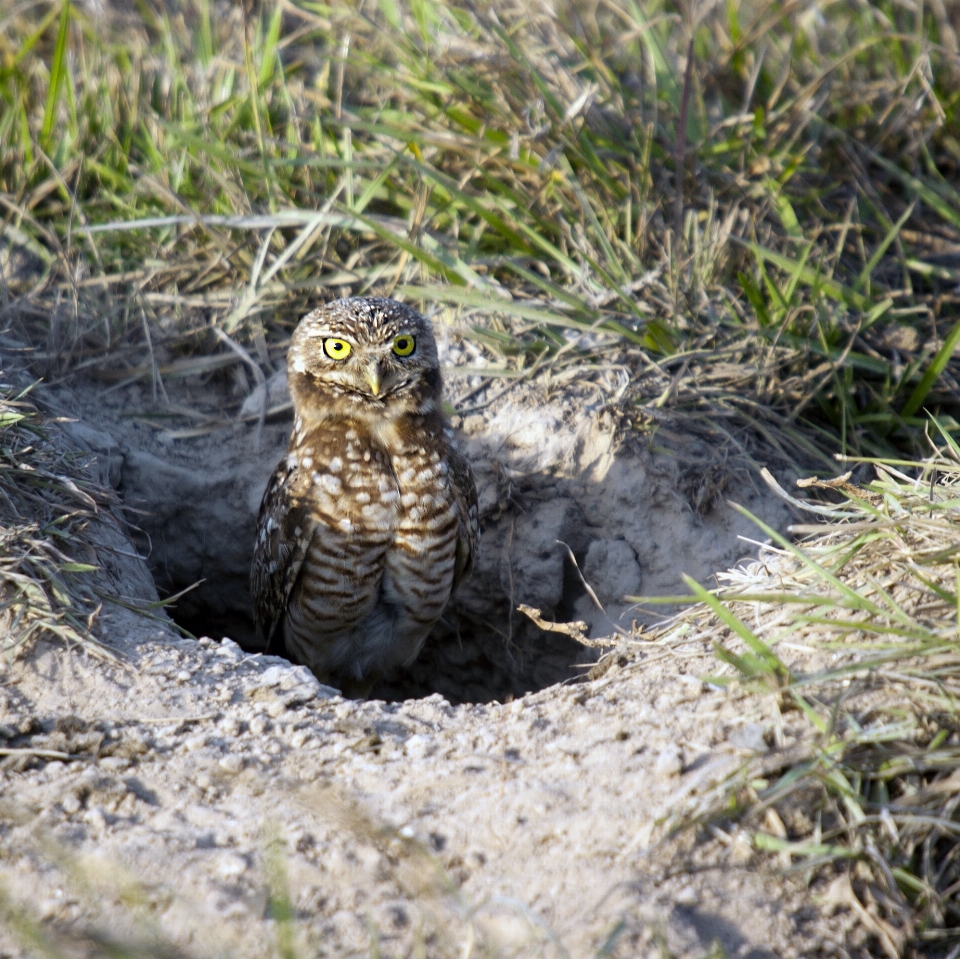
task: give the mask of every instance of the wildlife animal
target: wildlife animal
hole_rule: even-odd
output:
[[[386,298],[344,298],[303,316],[293,335],[286,363],[295,416],[287,454],[274,472],[261,503],[251,577],[256,623],[268,646],[309,667],[321,682],[337,686],[353,698],[365,697],[379,678],[413,661],[456,588],[472,569],[479,536],[477,493],[470,465],[454,446],[452,431],[441,407],[442,382],[435,339],[429,321],[410,307]]]

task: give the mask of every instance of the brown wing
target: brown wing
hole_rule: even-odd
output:
[[[257,537],[251,572],[251,586],[257,630],[269,646],[281,626],[291,593],[299,575],[315,526],[306,496],[306,479],[302,472],[292,469],[284,457],[268,483],[260,508]]]
[[[453,583],[453,590],[472,572],[480,534],[479,528],[478,495],[472,471],[468,461],[455,449],[450,449],[450,466],[458,501],[458,519],[457,545]]]

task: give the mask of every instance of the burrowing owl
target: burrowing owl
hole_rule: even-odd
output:
[[[471,571],[479,534],[476,489],[469,464],[452,445],[452,433],[441,407],[442,384],[435,340],[429,322],[413,309],[386,298],[352,298],[335,301],[303,317],[294,333],[288,355],[288,377],[296,417],[287,454],[271,478],[261,504],[251,578],[257,626],[273,649],[282,641],[288,655],[349,695],[365,695],[380,676],[413,660],[461,579]]]

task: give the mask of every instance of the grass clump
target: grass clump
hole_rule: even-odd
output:
[[[764,527],[776,544],[763,548],[758,562],[722,577],[722,588],[707,593],[697,586],[697,604],[663,628],[663,641],[692,632],[711,636],[726,670],[708,680],[766,700],[772,712],[772,751],[758,755],[700,800],[692,820],[703,823],[730,818],[749,830],[757,849],[778,854],[782,867],[814,874],[826,867],[834,874],[828,900],[851,908],[872,936],[877,954],[889,956],[955,956],[960,942],[960,876],[957,853],[960,764],[960,562],[960,447],[949,441],[946,453],[936,453],[917,468],[907,463],[873,461],[877,479],[857,487],[846,478],[815,484],[839,495],[840,503],[806,503],[822,521],[793,527],[804,538],[798,545]]]
[[[115,381],[231,368],[242,381],[244,360],[222,338],[238,340],[267,374],[280,362],[289,328],[315,300],[347,293],[389,294],[456,315],[498,376],[591,381],[640,428],[675,420],[733,448],[749,449],[757,434],[794,462],[810,463],[822,446],[875,454],[918,449],[919,415],[929,406],[954,430],[957,252],[960,248],[960,197],[950,183],[960,152],[956,115],[956,33],[941,7],[913,11],[894,3],[804,11],[788,3],[736,3],[703,11],[668,2],[547,5],[311,2],[244,5],[187,0],[150,9],[31,4],[7,14],[0,56],[0,187],[5,241],[34,257],[34,272],[7,286],[53,370],[94,369]]]
[[[99,656],[113,656],[95,640],[95,622],[101,604],[88,579],[97,570],[93,526],[102,507],[109,506],[109,497],[87,480],[81,459],[66,447],[25,394],[0,381],[0,655],[5,666],[37,639],[57,637],[69,646],[77,644]]]

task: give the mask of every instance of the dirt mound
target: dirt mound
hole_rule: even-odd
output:
[[[44,642],[8,666],[0,687],[0,851],[8,914],[38,922],[44,936],[96,952],[104,937],[142,944],[171,941],[190,955],[262,956],[275,947],[330,954],[526,955],[700,956],[718,942],[728,955],[796,957],[851,938],[849,914],[828,918],[812,910],[802,883],[759,872],[747,834],[723,832],[706,842],[664,840],[662,825],[773,742],[789,750],[806,728],[764,713],[767,701],[710,686],[698,678],[716,669],[708,635],[650,643],[626,669],[612,664],[594,681],[552,686],[595,653],[510,613],[522,601],[558,618],[583,617],[599,635],[637,615],[621,601],[627,592],[674,592],[682,569],[704,578],[745,549],[735,536],[749,530],[719,495],[737,474],[716,469],[719,453],[673,437],[659,448],[623,439],[611,412],[575,399],[564,405],[528,388],[467,416],[457,425],[477,471],[484,511],[484,552],[476,577],[408,677],[395,680],[392,695],[447,684],[463,702],[457,706],[439,694],[403,701],[346,702],[303,669],[224,640],[179,638],[161,610],[145,563],[125,539],[122,523],[103,513],[101,631],[117,665]],[[248,537],[263,481],[283,445],[286,423],[266,424],[257,450],[255,426],[239,425],[193,442],[162,443],[140,409],[132,419],[100,393],[96,416],[63,425],[96,477],[119,488],[135,512],[154,575],[166,591],[207,575],[187,608],[200,622],[244,622]],[[95,393],[47,392],[45,400],[66,416],[92,411]],[[779,508],[741,482],[734,492],[769,520],[784,520]],[[0,954],[24,955],[11,925],[0,933]],[[599,612],[582,583],[570,552],[607,611]],[[503,706],[490,698],[544,686]]]
[[[757,711],[756,700],[712,689],[696,678],[716,667],[707,639],[655,646],[630,670],[614,670],[595,682],[543,690],[506,705],[451,705],[438,696],[402,703],[342,701],[303,670],[271,657],[245,655],[235,643],[178,639],[170,629],[115,609],[105,624],[127,666],[113,669],[44,644],[15,666],[0,691],[0,732],[10,753],[0,773],[2,878],[9,894],[42,920],[47,936],[75,938],[91,927],[142,942],[145,935],[174,941],[190,955],[266,956],[280,935],[277,903],[289,902],[299,954],[428,955],[491,955],[586,955],[700,957],[718,942],[729,956],[786,957],[810,954],[830,941],[844,942],[846,916],[827,921],[811,910],[803,883],[759,873],[747,834],[734,833],[699,846],[662,842],[658,824],[772,742],[773,716]],[[21,956],[9,930],[0,934],[0,952]],[[804,726],[783,728],[787,749]]]
[[[663,430],[650,442],[620,428],[620,411],[597,400],[596,392],[567,389],[555,395],[537,384],[519,384],[504,391],[485,387],[495,397],[454,418],[461,447],[474,466],[480,495],[482,544],[475,570],[411,667],[375,688],[374,697],[394,701],[440,693],[451,702],[501,701],[574,678],[597,657],[565,635],[542,631],[515,611],[520,603],[540,610],[547,620],[586,620],[593,634],[606,636],[645,618],[625,600],[625,596],[686,594],[680,575],[686,573],[703,582],[752,552],[753,525],[728,506],[731,496],[772,526],[782,529],[789,517],[781,501],[756,486],[748,469],[727,450]],[[252,394],[234,422],[196,436],[164,429],[139,385],[105,395],[102,386],[84,382],[56,394],[57,409],[80,420],[73,433],[99,456],[100,471],[121,492],[138,544],[164,596],[192,587],[171,609],[178,622],[194,634],[231,638],[250,650],[258,649],[252,622],[248,577],[259,501],[269,476],[285,450],[290,420],[283,374],[268,382],[267,410],[278,410],[265,425],[257,422],[264,390]],[[211,385],[181,389],[169,404],[219,410],[230,400]],[[454,390],[474,388],[456,370],[465,361],[461,348],[447,343],[444,357]]]

